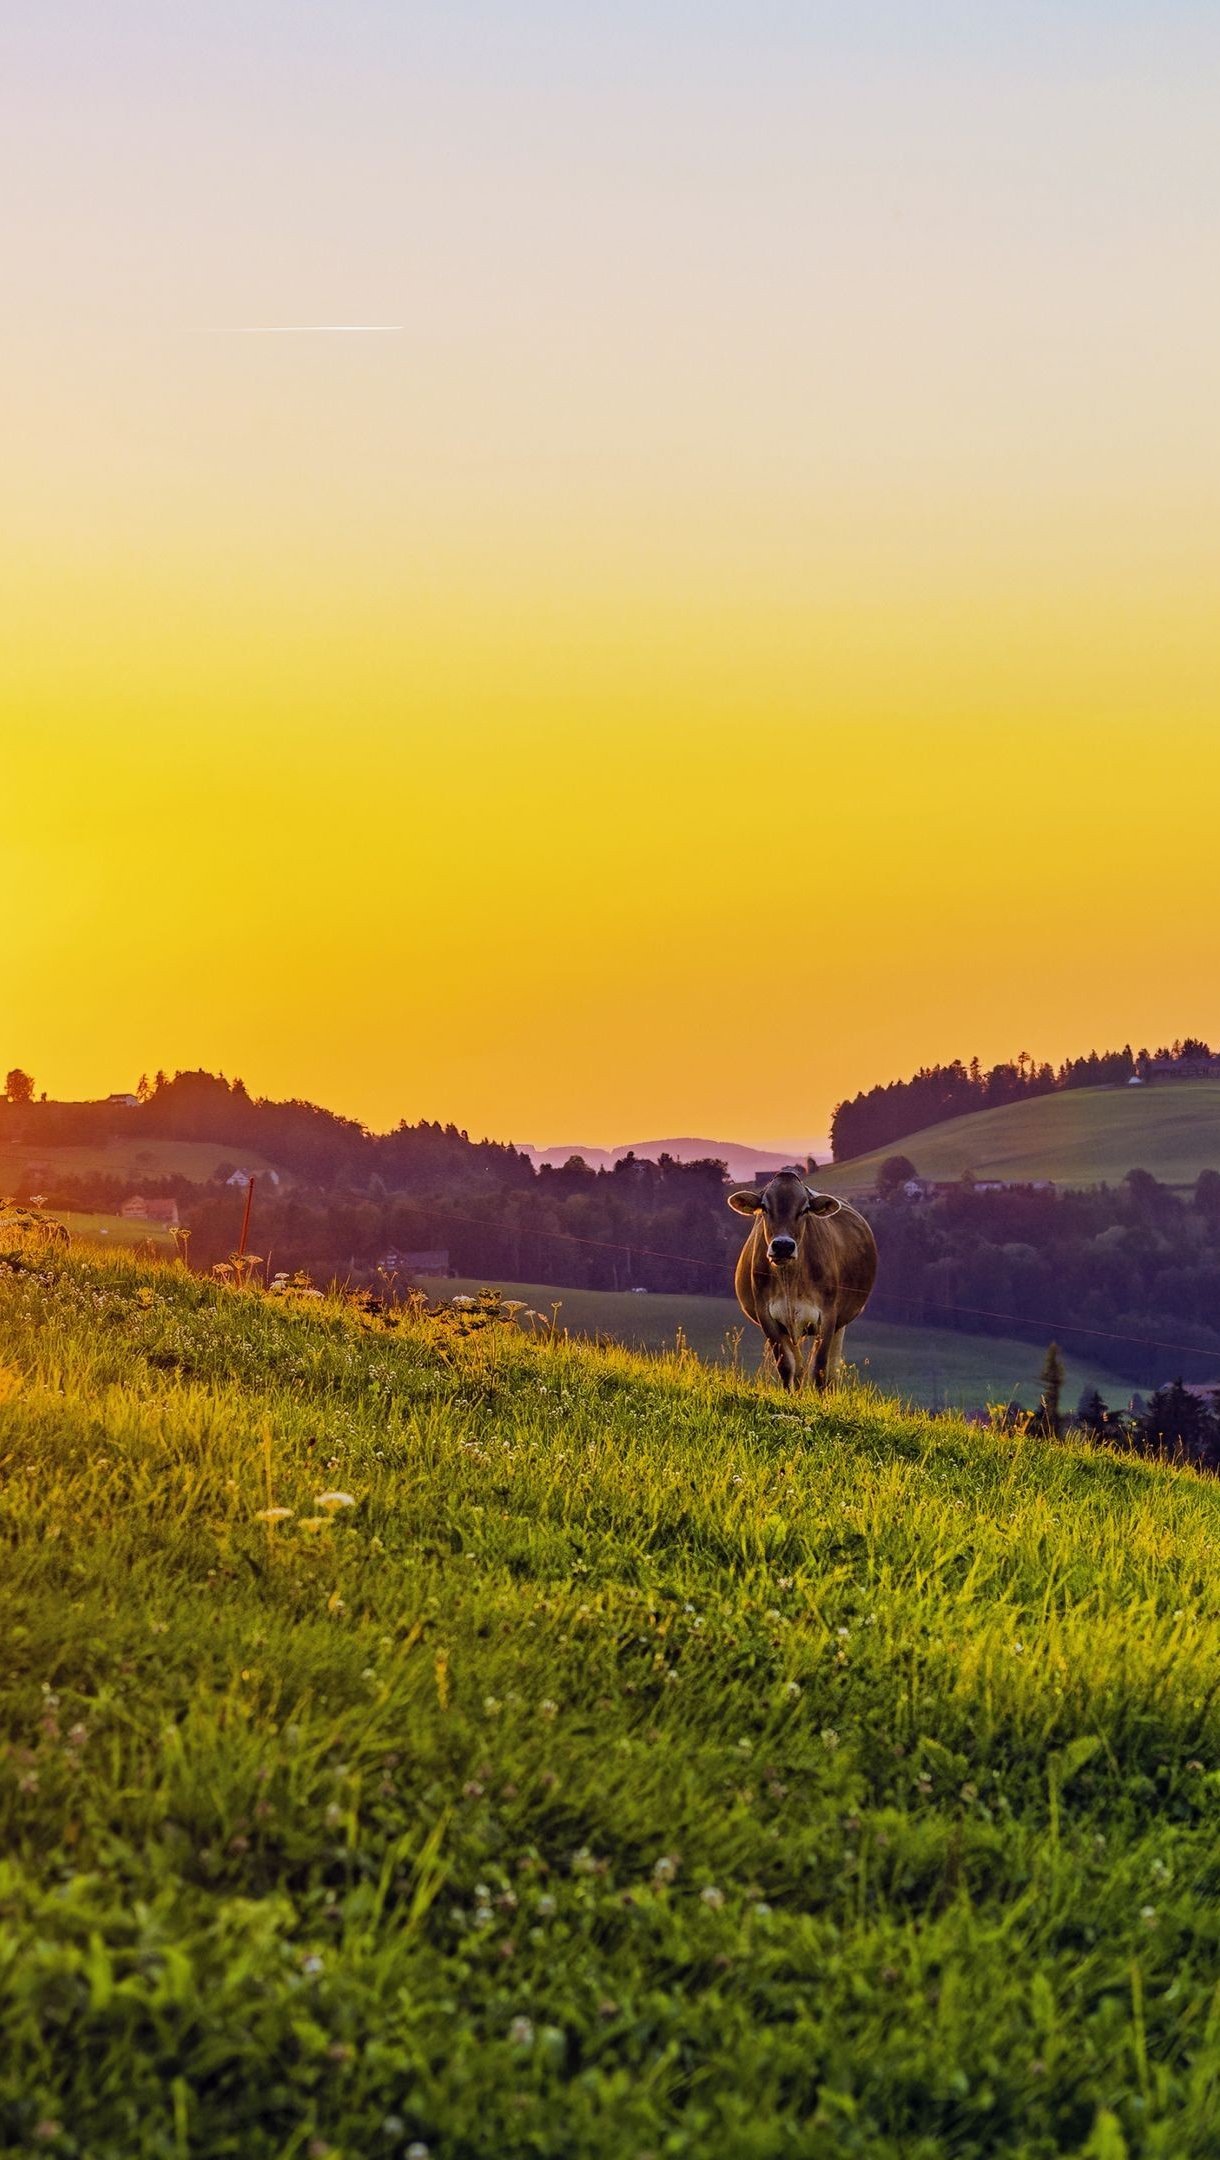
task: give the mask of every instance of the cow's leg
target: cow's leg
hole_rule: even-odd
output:
[[[816,1341],[812,1364],[812,1376],[818,1392],[825,1392],[836,1380],[841,1362],[844,1328],[835,1326],[832,1318],[828,1318]]]
[[[799,1353],[788,1335],[769,1336],[769,1345],[781,1384],[787,1392],[794,1389],[799,1385],[800,1367]]]
[[[839,1378],[843,1361],[843,1348],[846,1329],[842,1325],[834,1330],[829,1339],[826,1356],[826,1386],[833,1387]]]

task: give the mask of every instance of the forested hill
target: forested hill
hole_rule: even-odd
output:
[[[835,1106],[831,1122],[831,1139],[834,1162],[848,1161],[950,1119],[1067,1090],[1123,1084],[1176,1069],[1185,1077],[1220,1076],[1220,1060],[1203,1040],[1187,1036],[1159,1049],[1092,1051],[1056,1066],[1035,1060],[1026,1052],[985,1069],[977,1058],[924,1067],[908,1079],[878,1084]]]
[[[452,1123],[404,1121],[387,1134],[373,1134],[356,1121],[305,1100],[253,1098],[241,1080],[192,1069],[141,1082],[138,1098],[116,1097],[100,1102],[55,1102],[21,1099],[0,1101],[0,1139],[27,1149],[94,1146],[114,1140],[150,1144],[162,1141],[208,1141],[232,1150],[237,1161],[247,1151],[322,1188],[380,1179],[389,1190],[432,1184],[447,1174],[479,1172],[494,1175],[498,1183],[531,1183],[533,1171],[527,1155],[508,1144],[485,1139],[476,1141]]]

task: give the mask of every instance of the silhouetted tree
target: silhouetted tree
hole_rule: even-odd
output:
[[[1060,1407],[1065,1371],[1062,1353],[1057,1342],[1052,1341],[1047,1350],[1039,1376],[1041,1392],[1041,1410],[1047,1430],[1053,1435],[1059,1433],[1061,1421]]]
[[[907,1156],[899,1153],[887,1157],[881,1165],[877,1175],[876,1188],[879,1195],[884,1198],[891,1198],[909,1181],[917,1176],[915,1166]]]
[[[6,1074],[5,1091],[7,1100],[15,1105],[29,1103],[33,1098],[35,1086],[32,1076],[20,1068],[13,1068]]]

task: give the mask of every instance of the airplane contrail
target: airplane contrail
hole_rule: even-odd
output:
[[[226,335],[322,335],[381,334],[401,332],[406,326],[399,323],[346,324],[340,323],[319,323],[313,324],[279,325],[221,325],[205,326],[205,334]]]

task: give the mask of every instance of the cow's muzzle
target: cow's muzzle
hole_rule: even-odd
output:
[[[788,1236],[776,1236],[770,1242],[768,1249],[768,1257],[774,1263],[782,1264],[791,1261],[795,1256],[797,1248],[796,1240]]]

